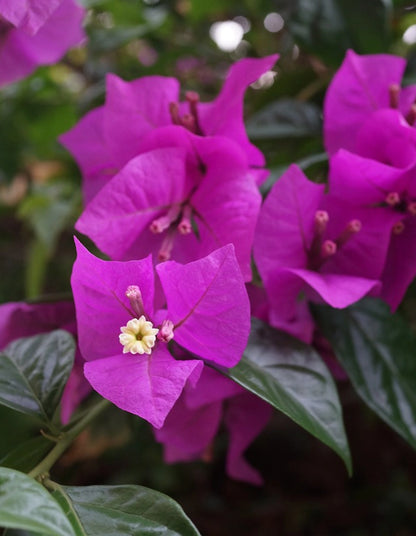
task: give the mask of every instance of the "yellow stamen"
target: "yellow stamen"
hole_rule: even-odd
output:
[[[142,315],[139,319],[135,318],[127,322],[127,325],[120,328],[121,332],[119,336],[120,343],[123,345],[123,353],[142,354],[151,354],[153,346],[155,345],[156,337],[159,330],[153,327],[153,324]]]

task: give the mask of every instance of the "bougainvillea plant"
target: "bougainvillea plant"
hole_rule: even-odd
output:
[[[51,480],[55,464],[91,423],[111,410],[148,427],[167,464],[199,460],[213,462],[225,440],[224,469],[229,478],[259,487],[266,479],[245,452],[270,421],[273,410],[280,411],[335,452],[352,474],[352,463],[336,381],[350,381],[365,403],[416,449],[415,366],[409,361],[416,339],[399,314],[416,274],[416,85],[400,87],[406,60],[389,54],[362,54],[349,50],[323,96],[323,137],[325,165],[315,175],[304,161],[274,167],[247,134],[268,139],[270,126],[292,120],[284,135],[300,126],[294,110],[314,114],[303,102],[311,89],[302,93],[293,109],[282,98],[254,114],[247,132],[243,112],[244,97],[251,87],[264,87],[288,74],[288,59],[277,54],[241,58],[249,49],[237,49],[236,60],[226,72],[221,90],[214,99],[207,98],[210,77],[198,81],[200,93],[187,88],[182,95],[178,78],[153,73],[122,78],[109,66],[116,56],[98,58],[113,39],[128,57],[144,44],[138,39],[155,28],[157,16],[134,32],[119,34],[109,13],[95,14],[95,2],[85,2],[88,12],[72,0],[0,1],[0,84],[10,100],[33,90],[48,97],[54,84],[61,84],[52,121],[66,110],[60,99],[75,93],[80,120],[70,111],[50,144],[69,169],[80,166],[82,196],[72,195],[73,213],[62,213],[60,202],[74,190],[44,179],[45,167],[35,165],[29,142],[22,152],[20,176],[30,176],[32,191],[20,207],[20,217],[31,223],[38,240],[32,252],[30,274],[58,258],[60,230],[78,233],[73,247],[69,295],[34,293],[34,301],[5,301],[0,307],[0,407],[5,411],[25,414],[32,424],[29,440],[4,452],[0,469],[0,528],[53,536],[79,536],[120,534],[199,535],[198,530],[172,498],[140,485],[65,486]],[[43,65],[55,64],[69,49],[85,40],[82,18],[91,25],[90,44],[51,69],[47,84],[36,76],[13,85]],[[61,173],[65,167],[58,159],[51,168]],[[264,144],[267,155],[282,154]]]

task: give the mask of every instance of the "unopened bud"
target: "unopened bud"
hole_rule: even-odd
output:
[[[174,326],[173,322],[167,319],[163,321],[161,326],[157,335],[158,340],[160,340],[166,343],[173,339],[174,335]]]

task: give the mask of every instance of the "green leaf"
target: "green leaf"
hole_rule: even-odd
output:
[[[36,236],[45,247],[47,253],[51,253],[61,232],[63,231],[75,213],[80,201],[79,194],[70,183],[61,180],[43,185],[35,185],[32,190],[31,194],[27,196],[20,205],[19,210],[19,216],[27,222],[33,229]]]
[[[59,505],[41,484],[24,474],[8,468],[0,467],[0,527],[26,529],[45,536],[78,536],[73,530],[70,523]]]
[[[47,484],[49,489],[52,493],[53,496],[65,513],[66,516],[70,522],[76,535],[77,536],[88,536],[88,534],[85,530],[83,525],[80,520],[74,508],[74,505],[62,486],[54,482],[48,481]]]
[[[343,423],[342,412],[335,384],[330,373],[320,357],[313,348],[283,332],[277,330],[257,319],[253,318],[251,335],[243,358],[237,366],[226,372],[229,377],[285,414],[336,452],[343,460],[350,474],[352,462]]]
[[[336,65],[340,63],[345,55],[345,51],[352,46],[352,42],[348,34],[345,22],[338,6],[336,0],[297,0],[293,2],[292,15],[288,22],[289,29],[295,40],[309,51],[316,54],[328,63]]]
[[[321,111],[319,107],[311,103],[299,101],[292,99],[281,99],[269,104],[264,108],[250,117],[246,124],[248,134],[251,139],[267,139],[297,137],[308,136],[319,136],[321,133]]]
[[[0,460],[0,465],[6,467],[24,472],[28,472],[36,466],[46,455],[53,447],[54,445],[51,441],[42,436],[37,436],[19,444],[19,445]]]
[[[75,351],[75,343],[73,338],[67,331],[57,330],[50,333],[19,339],[9,344],[0,355],[0,403],[13,409],[36,417],[49,426],[52,426],[52,419],[60,401],[65,384],[72,369]]]
[[[0,421],[3,430],[7,430],[7,433],[0,433],[0,459],[4,458],[7,454],[15,449],[19,445],[31,439],[39,433],[39,420],[28,415],[22,413],[0,404]]]
[[[89,38],[89,47],[94,54],[102,53],[114,50],[136,39],[143,37],[156,29],[163,24],[166,17],[166,13],[164,9],[154,9],[152,12],[153,16],[149,17],[146,23],[129,26],[110,28],[91,28]]]
[[[270,174],[266,181],[260,185],[260,190],[263,195],[268,193],[273,186],[281,177],[286,170],[290,167],[290,163],[286,165],[283,165],[270,169]],[[328,159],[327,153],[318,153],[301,159],[295,162],[303,171],[314,165],[327,163]]]
[[[392,0],[366,0],[364,10],[362,0],[337,0],[348,30],[355,51],[362,54],[385,53],[389,46],[391,41],[391,30],[392,4]]]
[[[289,21],[289,28],[296,41],[305,47],[309,51],[318,55],[325,61],[331,64],[338,65],[342,60],[348,48],[352,48],[357,52],[363,54],[384,52],[388,46],[391,38],[390,31],[391,0],[370,0],[366,1],[364,10],[362,0],[295,0],[292,7],[292,15]]]
[[[321,328],[331,344],[340,362],[346,371],[357,392],[368,406],[416,449],[416,362],[415,358],[416,338],[407,325],[399,316],[391,314],[388,305],[378,300],[368,299],[346,309],[338,310],[323,306],[315,308],[315,315]]]
[[[33,532],[29,532],[17,529],[5,529],[3,533],[2,532],[2,536],[33,536],[34,533]]]
[[[159,492],[141,486],[124,485],[120,486],[98,486],[78,487],[56,486],[52,494],[67,512],[71,511],[73,516],[71,521],[74,525],[76,518],[82,525],[84,532],[80,529],[76,530],[76,535],[99,536],[133,535],[148,536],[162,535],[167,536],[198,536],[199,532],[180,507],[173,499]]]

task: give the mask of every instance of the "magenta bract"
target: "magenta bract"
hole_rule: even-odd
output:
[[[406,63],[404,59],[396,56],[384,54],[367,55],[361,56],[349,49],[343,63],[332,80],[326,94],[324,106],[324,137],[326,149],[331,154],[342,148],[355,152],[359,152],[359,146],[357,142],[357,135],[364,121],[375,111],[391,107],[397,108],[405,115],[409,112],[410,106],[416,96],[416,86],[411,86],[400,92],[400,86]]]
[[[82,27],[82,21],[85,11],[73,0],[31,0],[23,2],[19,0],[0,0],[0,86],[16,81],[32,73],[38,66],[52,64],[58,61],[70,47],[78,45],[85,37]]]
[[[270,307],[270,323],[308,342],[312,339],[313,325],[304,301],[297,299],[302,290],[310,300],[323,301],[334,307],[341,308],[348,306],[369,293],[378,292],[381,285],[379,281],[386,257],[392,223],[392,217],[367,209],[357,208],[324,193],[324,186],[309,182],[298,167],[293,165],[274,186],[264,204],[259,217],[254,246],[254,256],[267,293]]]
[[[248,141],[243,121],[243,97],[248,86],[274,65],[279,56],[274,55],[261,59],[242,59],[231,68],[222,90],[217,98],[212,103],[200,103],[197,95],[191,92],[187,93],[185,102],[179,103],[179,82],[174,78],[155,76],[146,77],[130,82],[125,82],[114,75],[107,75],[107,92],[105,105],[87,114],[73,129],[61,136],[60,140],[74,156],[80,166],[84,179],[83,187],[85,203],[88,203],[99,190],[133,158],[146,150],[146,138],[155,130],[174,125],[200,136],[223,136],[234,142],[247,156],[247,160],[253,174],[259,181],[265,178],[265,171],[257,168],[263,167],[265,162],[262,153]]]
[[[249,304],[242,276],[235,258],[234,247],[230,244],[197,261],[183,265],[170,261],[156,267],[164,293],[166,308],[154,310],[154,270],[151,257],[136,261],[121,262],[100,260],[89,253],[81,244],[77,242],[77,256],[72,275],[72,285],[76,307],[80,347],[83,356],[86,360],[85,375],[95,390],[121,408],[141,416],[157,428],[161,426],[187,383],[195,384],[201,372],[204,359],[226,367],[234,366],[240,359],[247,342],[250,327]],[[173,358],[167,346],[172,334],[176,343],[189,352],[195,359],[180,360]],[[133,331],[141,314],[150,325],[143,331]],[[159,331],[157,338],[149,334],[150,327]],[[120,330],[123,326],[126,336],[121,344]],[[127,323],[136,319],[136,324]],[[137,340],[144,341],[137,346]]]
[[[266,425],[270,417],[272,410],[271,406],[246,391],[234,382],[210,368],[205,367],[196,385],[186,387],[180,398],[168,416],[163,427],[155,432],[156,439],[164,445],[164,457],[168,463],[198,459],[210,460],[213,442],[223,420],[228,431],[229,437],[229,445],[226,466],[226,470],[230,477],[259,485],[263,482],[258,472],[247,463],[243,456],[244,451]]]
[[[186,262],[199,258],[228,243],[234,243],[237,258],[246,281],[251,279],[250,257],[254,232],[261,201],[261,196],[247,165],[246,157],[239,147],[225,137],[199,137],[189,133],[180,127],[168,127],[178,131],[187,139],[187,145],[155,149],[134,158],[101,190],[87,206],[76,225],[77,229],[90,237],[100,249],[116,260],[140,259],[151,251],[159,262],[171,258]],[[202,165],[205,172],[199,171]]]

